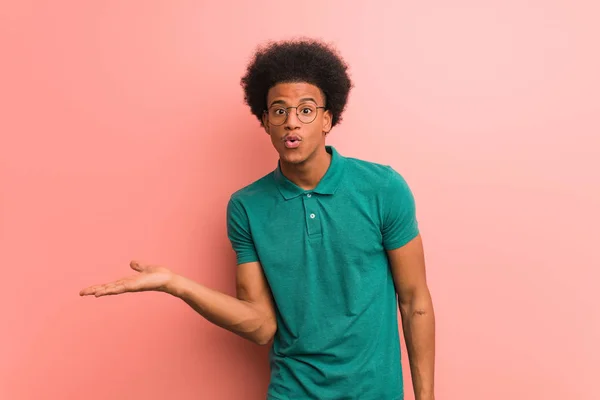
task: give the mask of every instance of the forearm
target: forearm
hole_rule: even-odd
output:
[[[242,337],[262,345],[268,343],[274,333],[276,322],[271,320],[267,311],[260,309],[252,303],[239,299],[209,288],[182,276],[175,275],[165,291],[183,300],[197,312],[209,321],[220,327],[230,331]]]
[[[409,360],[414,391],[416,400],[434,400],[434,376],[435,342],[435,317],[431,297],[427,290],[426,293],[414,296],[404,304],[400,303],[403,330],[408,353]]]

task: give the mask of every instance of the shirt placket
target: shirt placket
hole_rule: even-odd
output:
[[[321,224],[318,206],[318,202],[314,193],[307,193],[303,195],[303,202],[304,206],[306,223],[307,231],[309,236],[315,236],[321,234]]]

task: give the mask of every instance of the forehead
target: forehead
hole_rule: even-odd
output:
[[[323,96],[321,91],[317,86],[303,82],[295,82],[291,83],[279,83],[270,89],[267,96],[267,104],[270,105],[274,102],[289,104],[294,105],[302,99],[313,99],[317,104],[322,104],[323,100]]]

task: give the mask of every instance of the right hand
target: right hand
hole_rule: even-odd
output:
[[[134,270],[139,272],[138,274],[120,279],[112,282],[88,287],[80,291],[80,296],[84,296],[93,295],[97,297],[120,294],[130,292],[153,291],[167,291],[167,285],[172,281],[174,274],[168,269],[160,266],[142,265],[136,261],[132,261],[129,266]]]

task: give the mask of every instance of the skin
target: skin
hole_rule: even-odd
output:
[[[388,257],[398,298],[402,324],[409,360],[415,400],[435,400],[434,391],[435,332],[435,318],[432,300],[427,282],[422,237],[418,236],[402,247],[387,252]]]
[[[304,124],[298,119],[295,108],[288,109],[288,116],[284,125],[276,126],[269,123],[268,115],[263,114],[263,123],[266,133],[270,136],[272,144],[279,155],[282,173],[290,180],[300,187],[306,190],[314,189],[325,174],[329,166],[331,157],[325,148],[325,137],[332,127],[332,116],[329,110],[318,109],[316,118],[311,124]],[[305,102],[310,102],[317,106],[325,106],[325,99],[320,89],[312,84],[301,83],[281,83],[268,90],[267,105],[279,104],[285,107],[294,107]],[[292,149],[286,148],[283,139],[290,134],[302,138],[299,147]]]
[[[164,292],[180,298],[206,319],[215,324],[255,343],[262,345],[270,343],[277,329],[274,304],[271,292],[259,262],[240,264],[236,270],[236,297],[230,296],[204,286],[161,266],[147,265],[132,260],[130,267],[137,273],[109,283],[91,286],[80,291],[80,295],[100,297],[131,292],[154,291]],[[435,320],[432,301],[426,280],[425,265],[422,240],[420,235],[403,247],[387,252],[398,298],[404,334],[408,352],[412,379],[416,400],[434,400],[434,342]],[[304,124],[298,120],[295,108],[291,108],[286,123],[280,126],[270,125],[267,114],[263,115],[263,126],[279,156],[282,172],[288,179],[306,190],[314,189],[325,174],[332,159],[325,149],[325,139],[332,127],[332,114],[328,111],[318,108],[316,120],[309,124]],[[299,82],[295,83],[281,83],[268,90],[267,105],[277,102],[285,107],[295,107],[309,97],[318,106],[324,105],[326,100],[319,88],[311,84]],[[301,137],[301,144],[295,149],[287,149],[282,139],[291,134]]]

